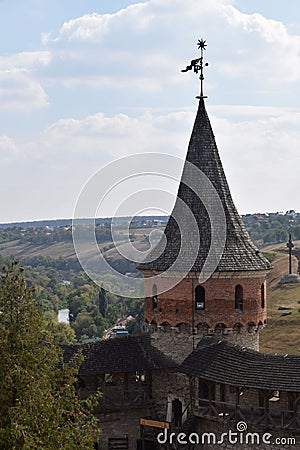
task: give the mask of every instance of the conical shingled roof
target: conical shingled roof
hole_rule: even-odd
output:
[[[214,187],[221,201],[224,210],[226,221],[226,240],[224,250],[216,270],[220,272],[229,271],[250,271],[267,270],[271,268],[269,261],[262,255],[252,242],[234,205],[219,155],[213,132],[205,107],[204,100],[200,98],[198,110],[189,144],[186,160],[194,165],[206,175]],[[191,229],[190,218],[184,211],[181,199],[187,205],[196,221],[200,237],[200,244],[190,271],[195,272],[200,272],[208,255],[211,243],[211,222],[206,209],[199,196],[186,185],[198,185],[201,192],[202,179],[187,179],[186,172],[184,168],[174,208],[164,232],[166,239],[166,248],[162,251],[163,241],[159,242],[145,262],[139,265],[140,270],[166,271],[176,260],[180,251],[181,239],[180,229],[175,219],[180,217],[181,227],[188,236],[189,245],[183,251],[183,260],[190,257],[194,250],[193,246],[196,241],[195,231]],[[211,203],[215,200],[208,192],[202,192],[200,197]],[[176,270],[181,269],[178,265]]]

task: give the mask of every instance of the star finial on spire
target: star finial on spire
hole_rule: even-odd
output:
[[[207,97],[203,95],[203,82],[204,78],[203,69],[204,67],[208,66],[208,63],[203,63],[203,51],[207,49],[206,48],[207,45],[205,40],[201,39],[200,41],[199,39],[197,44],[199,49],[201,50],[201,54],[200,58],[195,59],[191,61],[190,65],[189,65],[184,69],[180,72],[186,72],[193,69],[193,71],[197,74],[200,70],[200,77],[199,75],[201,91],[200,92],[200,96],[195,97],[198,98],[207,98]]]
[[[198,49],[202,49],[206,50],[207,45],[205,40],[201,39],[202,40],[198,40],[197,46],[198,44]]]

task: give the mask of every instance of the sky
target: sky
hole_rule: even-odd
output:
[[[139,2],[131,0],[14,0],[0,0],[0,223],[5,222],[72,217],[77,198],[84,185],[95,172],[119,158],[147,152],[165,153],[184,159],[196,111],[199,81],[193,72],[182,73],[181,69],[198,56],[197,41],[201,38],[207,40],[205,80],[206,105],[234,201],[241,214],[272,211],[300,210],[299,200],[300,138],[300,0],[192,0],[147,0]],[[109,216],[113,210],[108,207],[100,212],[102,216]],[[169,188],[176,194],[176,183]]]

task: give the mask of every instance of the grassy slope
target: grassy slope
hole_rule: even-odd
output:
[[[280,280],[284,274],[288,273],[288,256],[277,251],[285,248],[282,246],[270,247],[266,250],[273,252],[275,258],[272,262],[273,268],[268,277],[268,325],[260,332],[260,351],[268,353],[296,354],[300,354],[300,302],[300,284],[280,284]],[[282,317],[283,311],[278,310],[279,306],[290,307],[292,314],[288,316]],[[297,259],[293,257],[293,272],[297,274]]]
[[[72,242],[66,243],[59,243],[38,245],[29,243],[22,243],[18,240],[14,240],[0,244],[0,254],[3,256],[15,256],[19,258],[25,258],[40,255],[45,257],[49,256],[50,257],[57,258],[61,257],[65,259],[74,258],[76,257],[74,249]]]
[[[62,242],[50,244],[45,244],[39,245],[28,242],[24,243],[17,239],[10,241],[0,243],[0,254],[3,256],[14,256],[20,259],[40,255],[44,257],[58,258],[61,257],[64,259],[73,259],[77,257],[74,249],[73,242]],[[153,231],[152,229],[148,230],[142,229],[135,229],[134,234],[137,240],[133,244],[137,249],[141,251],[149,248],[148,244],[142,242],[144,238],[149,232]],[[106,250],[107,257],[114,259],[121,258],[116,249]],[[106,249],[113,245],[112,241],[105,241],[98,246],[102,249]],[[126,247],[126,244],[119,243],[120,247]]]

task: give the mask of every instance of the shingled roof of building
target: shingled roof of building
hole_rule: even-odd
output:
[[[206,175],[213,185],[222,203],[226,219],[226,243],[221,259],[216,270],[220,272],[225,271],[249,271],[270,269],[270,263],[259,251],[252,242],[237,211],[233,202],[219,155],[215,139],[205,107],[203,98],[200,98],[198,110],[189,144],[186,160],[194,165]],[[193,251],[193,247],[196,240],[190,222],[190,217],[184,215],[181,199],[188,207],[196,220],[201,241],[200,247],[194,263],[190,271],[201,271],[208,254],[211,242],[211,226],[210,219],[204,205],[198,196],[185,183],[201,188],[199,180],[195,174],[195,179],[188,179],[185,164],[174,208],[164,232],[166,239],[166,246],[163,251],[163,241],[159,242],[144,262],[139,265],[139,270],[147,270],[166,271],[174,262],[179,254],[181,242],[180,230],[174,217],[180,217],[184,234],[191,234],[187,240],[190,244],[191,248],[184,250],[184,257],[188,258]],[[203,197],[212,204],[214,200],[211,192],[203,192]],[[182,268],[186,268],[186,258]]]
[[[223,341],[216,342],[212,337],[205,337],[200,342],[197,348],[184,360],[179,369],[183,373],[219,383],[243,387],[250,387],[259,389],[300,392],[300,356],[292,355],[286,355],[266,354],[228,344]]]
[[[71,360],[80,349],[84,357],[84,359],[80,366],[79,375],[92,375],[110,373],[119,373],[134,372],[140,370],[155,370],[173,368],[179,367],[176,363],[150,344],[150,336],[144,336],[139,336],[119,337],[112,339],[95,341],[90,343],[80,344],[66,344],[62,345],[64,356],[64,361],[67,362]]]

